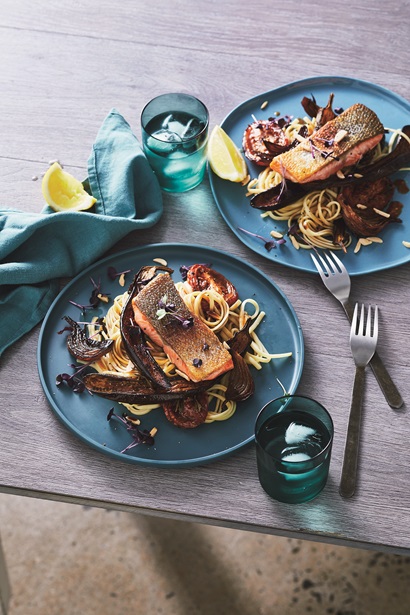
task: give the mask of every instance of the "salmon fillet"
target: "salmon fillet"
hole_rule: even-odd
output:
[[[146,285],[132,301],[135,320],[144,333],[155,343],[160,346],[175,365],[182,372],[193,382],[200,382],[204,380],[212,380],[233,368],[233,361],[231,355],[218,338],[200,319],[190,312],[179,294],[171,277],[167,272],[159,275]],[[192,318],[192,325],[184,328],[180,321],[171,314],[167,313],[163,318],[158,318],[157,313],[161,300],[173,305],[176,313],[184,319]]]
[[[329,121],[309,137],[294,148],[274,158],[270,164],[271,168],[297,184],[326,179],[340,170],[354,164],[360,160],[364,154],[374,148],[384,136],[384,127],[374,112],[363,104],[357,103],[350,107],[334,119]]]

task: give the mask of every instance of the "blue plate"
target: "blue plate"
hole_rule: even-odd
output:
[[[334,107],[341,107],[345,109],[358,101],[374,110],[385,127],[392,128],[401,128],[410,122],[410,102],[380,86],[357,79],[327,76],[310,78],[292,83],[269,92],[263,93],[243,103],[233,110],[223,121],[221,125],[238,147],[242,147],[243,132],[254,116],[258,119],[265,119],[277,112],[294,116],[305,115],[301,103],[302,97],[314,95],[318,104],[324,106],[327,102],[330,92],[334,92]],[[257,253],[271,260],[296,269],[316,272],[308,250],[295,250],[289,242],[269,252],[264,247],[263,242],[238,230],[238,226],[268,238],[270,230],[275,229],[285,233],[288,224],[262,218],[259,211],[250,206],[245,187],[219,178],[210,170],[210,183],[214,198],[223,217],[230,228],[244,244]],[[388,225],[379,236],[383,239],[383,244],[374,244],[362,248],[358,253],[354,254],[355,240],[346,254],[338,253],[351,275],[359,275],[394,267],[410,261],[410,250],[402,245],[403,240],[410,241],[410,193],[404,195],[396,193],[394,198],[404,204],[401,218],[404,223]],[[256,177],[262,168],[248,162],[248,168],[252,177]],[[408,180],[409,174],[401,171],[397,176]],[[261,111],[261,104],[268,100],[268,106]]]
[[[191,466],[208,463],[230,454],[254,440],[254,421],[259,410],[267,401],[282,394],[282,390],[276,379],[280,380],[288,392],[293,393],[296,389],[302,373],[304,354],[303,336],[297,316],[287,298],[272,281],[255,268],[225,253],[204,247],[181,244],[155,244],[136,248],[108,257],[85,270],[66,286],[51,306],[41,328],[38,350],[38,365],[41,382],[47,398],[56,414],[70,430],[88,444],[111,457],[144,465],[168,467]],[[113,298],[125,292],[117,280],[111,281],[107,274],[107,266],[113,266],[119,271],[133,269],[127,276],[126,285],[131,282],[134,274],[144,265],[153,264],[153,258],[163,257],[174,270],[174,281],[180,280],[179,266],[197,263],[209,263],[233,282],[242,298],[255,297],[267,315],[258,329],[261,338],[270,352],[293,352],[292,358],[275,360],[258,371],[253,369],[256,391],[252,398],[239,404],[232,419],[218,423],[206,424],[190,430],[177,428],[166,420],[162,409],[157,409],[142,418],[142,429],[158,428],[154,446],[140,445],[123,454],[119,452],[131,442],[124,426],[114,420],[107,423],[106,416],[112,405],[120,415],[123,410],[121,406],[101,397],[89,395],[87,391],[77,395],[65,386],[58,388],[55,383],[56,375],[62,372],[72,373],[68,365],[73,362],[66,348],[66,334],[58,334],[65,324],[61,317],[68,315],[77,320],[81,319],[79,309],[70,304],[69,299],[81,304],[88,304],[92,288],[90,278],[101,281],[101,289]],[[87,311],[87,320],[96,315],[104,315],[108,307],[104,304],[100,309]]]

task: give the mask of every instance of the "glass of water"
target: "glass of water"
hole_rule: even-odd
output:
[[[334,431],[332,417],[322,405],[310,398],[301,396],[285,396],[269,402],[263,407],[257,418],[255,428],[257,466],[260,483],[265,491],[274,499],[288,503],[302,503],[315,498],[322,490],[327,482]]]
[[[169,192],[184,192],[197,186],[203,179],[206,166],[206,148],[208,136],[209,115],[207,109],[203,103],[191,95],[180,93],[168,93],[159,96],[150,101],[142,111],[141,118],[143,148],[148,160],[158,179],[162,189]]]

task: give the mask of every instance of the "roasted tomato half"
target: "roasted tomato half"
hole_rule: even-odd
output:
[[[189,268],[186,279],[193,291],[201,291],[209,289],[213,289],[221,295],[230,307],[238,298],[238,293],[234,285],[222,274],[205,265],[195,264]]]
[[[289,146],[289,141],[284,132],[275,119],[271,119],[252,122],[248,126],[244,132],[243,141],[243,150],[246,157],[253,162],[261,166],[268,166],[273,158],[287,150]]]

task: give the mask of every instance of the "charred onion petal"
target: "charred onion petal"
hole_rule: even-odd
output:
[[[282,190],[281,184],[253,196],[250,201],[251,206],[257,209],[268,211],[274,211],[293,203],[304,195],[315,190],[319,190],[329,187],[340,187],[349,184],[358,184],[363,182],[376,180],[393,174],[410,163],[410,145],[405,138],[400,137],[396,146],[391,153],[373,163],[361,168],[359,173],[348,175],[342,179],[334,175],[324,180],[299,184],[286,179],[286,190]],[[410,124],[403,127],[402,132],[410,138]],[[359,174],[362,177],[354,177]]]
[[[316,118],[316,130],[322,126],[329,121],[337,117],[332,108],[333,101],[334,97],[334,93],[331,93],[328,100],[326,107],[320,107],[312,94],[312,98],[303,97],[301,104],[306,113],[312,118]]]
[[[186,279],[191,288],[195,291],[201,291],[209,289],[212,289],[221,294],[230,307],[238,298],[238,293],[235,287],[224,275],[205,265],[199,264],[195,264],[188,269]]]
[[[195,395],[204,390],[212,385],[211,381],[196,383],[191,382],[184,379],[179,379],[168,388],[164,388],[157,386],[148,379],[143,376],[133,377],[126,377],[120,374],[102,373],[92,373],[86,375],[83,380],[86,388],[90,392],[115,401],[132,404],[142,404],[161,403],[165,401],[170,401]]]
[[[331,93],[327,104],[325,108],[319,108],[319,111],[316,116],[316,131],[323,126],[329,121],[333,120],[336,116],[332,108],[333,101],[334,97],[334,93]]]
[[[226,399],[234,401],[242,401],[247,399],[254,393],[255,387],[253,379],[248,365],[242,356],[235,351],[231,351],[234,367],[229,373],[228,383],[226,393]]]
[[[277,143],[271,143],[271,142],[267,140],[263,140],[263,142],[266,148],[269,152],[271,155],[276,156],[289,150],[293,146],[290,144],[286,145],[282,145]],[[268,157],[270,162],[271,158],[272,160],[272,156]]]
[[[243,354],[250,343],[252,339],[249,330],[252,321],[249,317],[243,328],[236,333],[232,339],[227,341],[227,343],[231,351],[234,351],[241,355]]]
[[[286,179],[286,190],[283,189],[281,184],[267,190],[254,195],[250,201],[250,205],[254,208],[267,211],[274,211],[280,209],[285,206],[293,203],[306,194],[306,191],[303,184],[298,184]]]
[[[97,341],[99,340],[90,339],[82,328],[71,318],[67,316],[63,317],[70,326],[72,330],[68,336],[66,341],[68,350],[77,360],[89,363],[97,360],[109,352],[114,343],[112,339]]]
[[[306,113],[312,118],[316,117],[319,112],[320,108],[316,101],[315,97],[312,94],[312,98],[307,98],[309,97],[304,96],[301,102],[301,104]]]
[[[140,328],[134,321],[134,314],[132,304],[132,299],[138,294],[142,287],[154,278],[158,270],[165,271],[172,273],[172,269],[162,266],[148,266],[140,269],[129,289],[129,295],[123,307],[120,319],[120,330],[122,339],[128,355],[135,366],[158,385],[166,388],[170,386],[169,379],[153,357],[145,342],[145,337]]]

